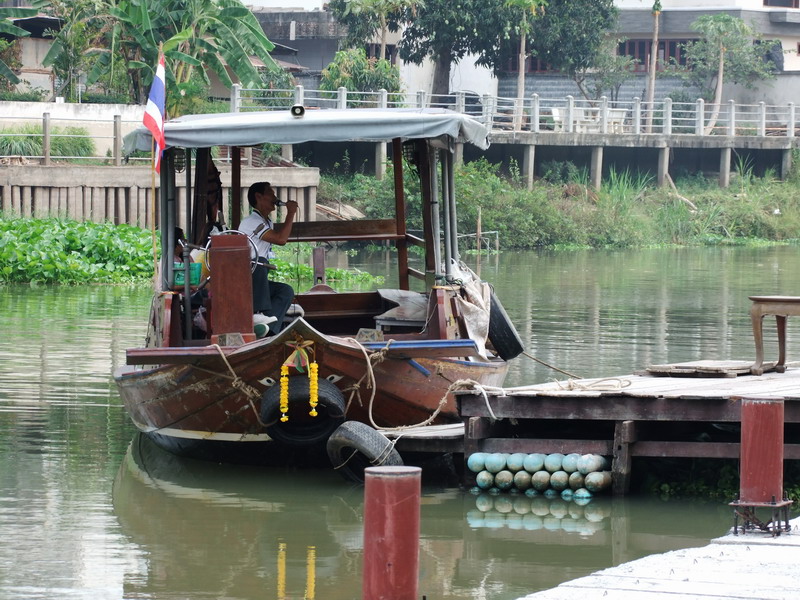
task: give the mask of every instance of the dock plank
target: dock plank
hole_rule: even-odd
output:
[[[733,600],[787,600],[797,598],[800,587],[800,571],[796,567],[800,558],[800,534],[798,530],[800,518],[791,522],[792,531],[775,537],[759,532],[735,535],[730,534],[712,541],[705,547],[684,549],[645,557],[634,561],[599,571],[594,574],[563,583],[557,587],[525,596],[519,600],[592,600],[596,599],[633,600],[672,600],[676,598],[700,600],[728,599]]]

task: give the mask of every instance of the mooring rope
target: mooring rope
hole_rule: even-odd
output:
[[[582,378],[574,374],[568,372],[555,366],[548,363],[532,355],[525,351],[521,352],[525,356],[546,367],[561,373],[575,379],[582,379]]]
[[[604,378],[584,383],[574,380],[569,380],[565,382],[555,382],[560,390],[606,391],[615,391],[630,386],[632,382],[628,379],[616,378]]]

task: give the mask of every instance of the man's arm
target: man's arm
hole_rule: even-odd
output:
[[[282,246],[286,244],[291,234],[294,219],[298,209],[298,204],[294,201],[290,201],[286,203],[286,217],[284,223],[274,224],[272,229],[265,230],[259,237],[263,240],[272,244]]]

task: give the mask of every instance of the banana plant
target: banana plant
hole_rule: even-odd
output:
[[[36,8],[0,7],[0,35],[16,37],[17,38],[29,36],[29,32],[13,24],[10,19],[30,17],[35,16],[38,12]],[[20,79],[6,63],[0,59],[0,77],[10,80],[12,84],[16,84],[20,83]]]

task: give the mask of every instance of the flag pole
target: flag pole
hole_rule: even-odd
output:
[[[152,247],[154,266],[154,281],[158,281],[158,256],[156,236],[156,213],[157,209],[156,194],[156,165],[155,160],[151,160],[151,227]],[[155,138],[151,138],[151,156],[155,158],[156,146]]]
[[[154,74],[143,119],[143,124],[151,132],[151,149],[152,157],[151,180],[151,230],[153,250],[154,274],[158,272],[158,253],[156,235],[157,206],[156,197],[156,173],[160,174],[161,164],[165,147],[164,129],[166,96],[166,84],[165,61],[161,42],[158,49],[158,61]]]

